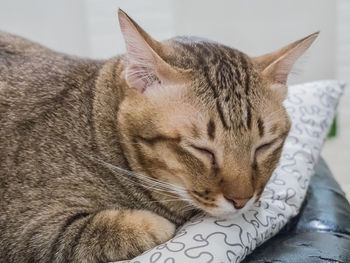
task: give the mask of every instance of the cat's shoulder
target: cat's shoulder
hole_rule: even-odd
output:
[[[43,101],[47,101],[49,97],[53,101],[63,94],[69,95],[68,90],[81,90],[85,87],[89,87],[94,85],[94,78],[98,73],[104,62],[95,60],[81,58],[57,52],[19,36],[0,31],[0,118],[8,113],[11,108],[23,108],[23,111],[27,111],[31,107],[39,108],[45,111],[45,107],[35,105],[43,105]]]
[[[12,34],[2,31],[0,31],[0,57],[2,57],[19,54],[33,52],[41,52],[46,51],[48,50],[39,44],[25,38]]]
[[[74,56],[55,51],[42,45],[22,37],[2,31],[0,31],[0,84],[6,82],[17,83],[15,82],[25,83],[41,81],[48,85],[52,82],[57,84],[58,80],[69,82],[70,79],[84,78],[84,75],[89,74],[99,69],[104,62],[99,60],[87,59]]]

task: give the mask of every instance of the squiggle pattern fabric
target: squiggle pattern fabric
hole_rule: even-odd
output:
[[[296,216],[305,197],[307,188],[324,141],[334,117],[335,110],[345,85],[335,81],[319,81],[289,87],[289,92],[284,104],[292,120],[292,128],[285,144],[280,162],[268,183],[259,202],[246,212],[231,219],[220,220],[207,216],[195,218],[178,230],[176,236],[167,242],[146,252],[132,260],[118,262],[129,263],[169,263],[240,262],[258,246],[276,234],[292,217]]]

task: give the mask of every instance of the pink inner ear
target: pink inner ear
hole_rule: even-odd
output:
[[[284,84],[286,84],[288,77],[289,74],[291,70],[296,59],[292,56],[285,58],[273,65],[273,70],[272,72],[274,81],[277,83]]]
[[[131,65],[131,66],[127,68],[126,73],[126,79],[129,86],[138,90],[139,92],[144,93],[144,90],[145,92],[147,86],[145,82],[143,80],[142,71],[141,71],[138,69],[139,67],[135,65]]]
[[[137,89],[139,92],[144,93],[148,87],[152,85],[156,82],[156,83],[160,83],[160,81],[156,75],[152,72],[153,71],[145,66],[144,66],[136,64],[132,64],[128,66],[127,65],[126,74],[126,79],[129,86]]]
[[[156,63],[152,48],[148,44],[140,33],[136,29],[135,25],[124,16],[119,16],[120,24],[123,35],[125,40],[126,48],[127,52],[128,64],[126,68],[126,80],[129,86],[134,88],[138,90],[139,92],[144,93],[146,89],[157,81],[160,82],[156,74]]]
[[[131,87],[136,88],[139,92],[144,93],[146,89],[156,81],[158,80],[155,71],[155,67],[156,67],[152,52],[147,44],[144,40],[137,37],[126,40],[126,44],[128,59],[128,64],[126,70],[126,74],[127,82]]]
[[[286,84],[288,77],[288,73],[277,73],[274,78],[276,83],[285,84]]]
[[[277,51],[257,59],[264,65],[265,59],[269,64],[264,70],[265,74],[267,75],[276,83],[286,84],[288,76],[293,66],[298,58],[308,49],[315,39],[319,33],[315,33],[307,37],[297,41]]]

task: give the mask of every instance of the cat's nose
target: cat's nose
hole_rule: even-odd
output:
[[[243,208],[250,199],[250,198],[243,199],[239,199],[235,198],[236,199],[229,198],[225,196],[224,196],[226,200],[230,202],[236,209],[240,209]]]

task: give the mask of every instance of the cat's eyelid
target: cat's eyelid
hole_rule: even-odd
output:
[[[266,144],[270,145],[271,143],[271,145],[275,143],[276,142],[282,138],[279,137],[275,137],[275,138],[267,140],[260,144],[257,148],[263,145],[268,145]]]
[[[215,166],[217,165],[215,153],[211,150],[205,147],[201,147],[193,145],[191,145],[192,147],[198,151],[199,151],[210,156],[211,160],[211,165]]]
[[[282,138],[279,137],[277,137],[273,139],[268,141],[261,144],[257,147],[256,146],[255,152],[257,152],[263,150],[264,148],[268,149],[269,148],[273,145],[279,140]]]

